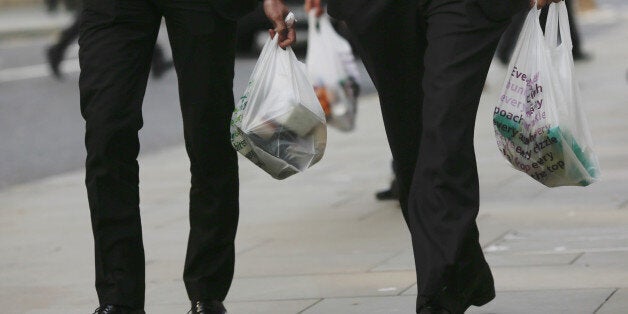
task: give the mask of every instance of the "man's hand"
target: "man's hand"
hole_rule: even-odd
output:
[[[321,4],[321,0],[305,0],[305,11],[309,13],[311,9],[316,11],[315,12],[316,17],[320,17],[324,12]]]
[[[537,0],[537,8],[540,9],[545,6],[551,3],[552,2],[557,3],[563,0]],[[534,0],[530,0],[530,7],[534,6]]]
[[[279,36],[278,41],[280,47],[284,49],[294,43],[296,39],[296,33],[293,27],[288,27],[284,19],[289,12],[289,8],[285,5],[283,0],[264,0],[263,7],[265,14],[269,20],[273,23],[274,29],[269,30],[270,36],[274,37],[276,33]]]

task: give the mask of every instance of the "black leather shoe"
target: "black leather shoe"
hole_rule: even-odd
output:
[[[56,46],[51,46],[53,47],[49,47],[46,51],[46,56],[48,63],[48,64],[53,75],[56,79],[63,79],[62,74],[60,70],[60,65],[64,56],[62,54]]]
[[[450,314],[452,313],[443,308],[436,305],[426,305],[422,307],[418,313],[419,314]]]
[[[399,198],[399,188],[396,179],[394,179],[391,183],[390,188],[387,190],[377,192],[375,196],[377,200],[398,200]]]
[[[152,67],[152,74],[154,78],[158,79],[160,78],[174,66],[174,65],[173,61],[162,61],[158,62],[153,62]]]
[[[223,314],[227,313],[226,309],[221,301],[213,300],[208,300],[204,301],[192,301],[192,307],[188,314]]]
[[[144,310],[135,310],[128,307],[121,306],[115,305],[105,305],[98,308],[97,308],[93,314],[145,314]]]
[[[582,61],[587,61],[591,59],[591,55],[590,54],[579,51],[575,51],[577,52],[573,52],[573,60],[577,62]]]

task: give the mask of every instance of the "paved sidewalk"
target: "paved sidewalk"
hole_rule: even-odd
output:
[[[416,290],[409,236],[395,202],[375,202],[373,192],[387,185],[390,175],[390,160],[376,97],[369,95],[361,99],[358,128],[355,133],[343,134],[330,130],[326,157],[309,171],[283,181],[275,181],[245,159],[241,159],[241,220],[237,243],[236,278],[226,302],[232,314],[281,313],[372,314],[413,313]],[[626,83],[628,40],[628,20],[601,25],[606,30],[586,40],[586,48],[595,56],[591,62],[578,65],[577,70],[593,135],[602,165],[603,180],[587,188],[546,188],[507,166],[495,146],[491,121],[493,105],[505,71],[503,67],[493,66],[478,115],[476,142],[482,195],[479,221],[482,243],[494,271],[498,293],[497,299],[484,307],[471,309],[469,313],[584,313],[617,314],[628,313],[628,135],[628,90]],[[66,314],[91,312],[97,303],[93,285],[92,239],[82,172],[74,172],[0,191],[0,310],[7,314]],[[181,278],[187,233],[188,164],[183,146],[141,157],[141,193],[147,269],[147,314],[186,313],[188,304]]]
[[[56,12],[52,13],[47,12],[43,4],[40,6],[30,6],[7,8],[0,10],[0,40],[34,36],[48,35],[59,31],[71,23],[73,17],[72,13],[64,10],[60,10]]]

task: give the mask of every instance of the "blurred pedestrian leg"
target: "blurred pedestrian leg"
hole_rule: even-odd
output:
[[[66,52],[68,48],[79,36],[80,29],[83,19],[81,12],[81,8],[80,1],[67,1],[66,6],[75,10],[76,12],[74,20],[68,27],[63,30],[58,38],[57,42],[46,49],[46,57],[52,73],[55,78],[62,79],[63,75],[60,68],[61,64],[65,57]],[[154,51],[152,62],[153,75],[155,78],[159,78],[170,69],[174,66],[171,60],[167,60],[160,46],[158,44]]]
[[[46,53],[48,63],[54,76],[58,79],[62,79],[62,74],[60,68],[61,63],[65,57],[65,53],[67,49],[78,37],[79,33],[79,29],[82,21],[81,14],[77,13],[75,18],[70,26],[69,26],[62,31],[57,42],[47,48]]]
[[[396,176],[395,166],[395,162],[393,161],[392,160],[393,178],[388,189],[379,191],[375,195],[377,200],[399,200],[399,188]]]

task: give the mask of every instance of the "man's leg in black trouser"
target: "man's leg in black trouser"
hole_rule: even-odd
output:
[[[382,18],[372,25],[353,25],[350,20],[347,24],[354,37],[363,62],[378,92],[386,131],[394,162],[393,166],[399,189],[399,199],[403,214],[407,221],[407,202],[409,190],[417,160],[422,123],[421,112],[423,93],[421,86],[423,71],[422,59],[426,43],[417,18],[417,6],[405,1],[385,8],[381,15],[395,18]],[[395,29],[395,35],[391,36],[390,29]]]
[[[116,304],[140,309],[144,304],[144,255],[139,207],[138,168],[137,157],[139,150],[138,131],[142,125],[141,107],[147,81],[152,53],[161,17],[154,7],[147,0],[129,1],[86,1],[79,40],[81,73],[79,82],[82,114],[86,121],[86,133],[85,142],[87,150],[86,173],[86,183],[95,243],[95,257],[96,287],[100,304]]]
[[[493,280],[479,244],[479,237],[475,221],[479,208],[479,191],[473,144],[473,132],[476,112],[485,78],[498,41],[506,22],[496,24],[481,19],[478,26],[468,16],[464,0],[447,0],[428,2],[428,6],[419,10],[396,4],[390,6],[374,26],[366,28],[350,24],[357,38],[365,64],[378,89],[388,138],[398,171],[401,205],[412,235],[419,290],[417,309],[428,300],[435,300],[456,314],[471,303],[483,303],[494,296]],[[395,29],[395,36],[390,36],[390,29]]]
[[[426,34],[428,45],[425,52],[425,72],[422,85],[425,94],[423,104],[423,128],[418,158],[408,203],[409,223],[412,229],[414,251],[419,278],[418,290],[423,299],[435,298],[437,302],[456,313],[464,311],[470,304],[482,305],[494,298],[494,287],[492,277],[479,244],[479,236],[475,220],[479,210],[479,187],[473,140],[476,114],[485,79],[500,36],[507,25],[508,20],[498,23],[489,21],[476,7],[460,0],[431,1],[424,10],[427,25]]]
[[[504,32],[498,45],[497,51],[496,55],[502,63],[507,65],[509,62],[517,42],[520,33],[528,13],[528,11],[523,11],[513,16],[509,25]]]
[[[183,1],[173,3],[162,1],[177,74],[179,79],[179,90],[184,127],[185,144],[190,159],[192,177],[190,196],[190,230],[184,274],[184,279],[189,298],[193,300],[224,300],[231,284],[234,270],[235,251],[234,242],[238,219],[238,183],[237,156],[230,143],[229,123],[234,106],[232,87],[235,55],[235,22],[224,19],[213,13],[209,2]]]

